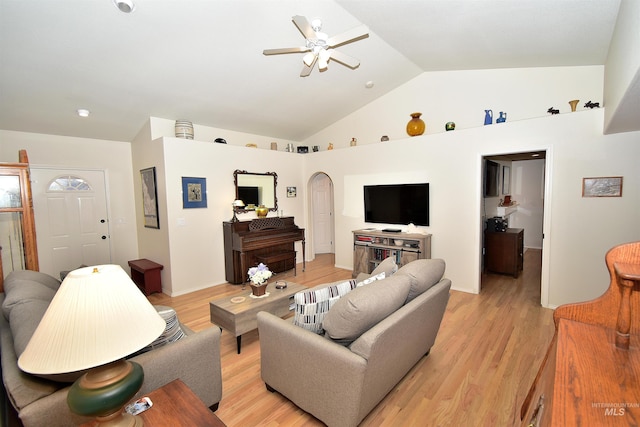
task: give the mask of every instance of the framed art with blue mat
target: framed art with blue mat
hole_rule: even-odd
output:
[[[207,208],[206,178],[186,177],[182,177],[183,208]]]

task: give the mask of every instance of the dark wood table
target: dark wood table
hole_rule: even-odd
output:
[[[138,415],[144,422],[145,427],[163,426],[182,427],[227,427],[179,378],[170,383],[152,392],[148,396],[152,402],[152,407]],[[94,421],[82,425],[81,427],[96,427],[97,423]]]

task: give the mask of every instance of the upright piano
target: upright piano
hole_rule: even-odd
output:
[[[240,284],[248,281],[247,270],[261,262],[267,265],[273,273],[281,272],[296,268],[296,259],[295,242],[302,241],[303,272],[306,266],[305,257],[305,238],[304,229],[295,225],[293,217],[268,217],[255,219],[249,221],[223,222],[225,261],[225,276],[228,283]]]

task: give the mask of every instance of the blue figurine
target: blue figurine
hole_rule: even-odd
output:
[[[505,112],[500,112],[499,114],[499,118],[496,119],[496,123],[504,123],[506,121],[507,113]]]
[[[485,110],[485,114],[484,125],[488,125],[492,124],[493,119],[493,115],[492,110]]]

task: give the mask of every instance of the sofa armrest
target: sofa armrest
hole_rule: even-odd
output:
[[[221,373],[220,340],[221,332],[219,327],[212,327],[191,335],[172,343],[142,354],[130,359],[142,365],[145,374],[144,383],[137,395],[141,396],[161,387],[179,377],[207,406],[211,406],[219,402],[222,397],[222,380]]]
[[[207,406],[211,406],[220,401],[222,396],[222,387],[220,357],[220,330],[216,327],[212,327],[170,344],[137,356],[131,359],[141,365],[144,371],[144,382],[136,397],[147,395],[152,391],[178,378],[182,380]],[[27,427],[35,426],[64,427],[71,425],[79,425],[90,420],[90,417],[82,417],[70,412],[66,400],[69,387],[65,387],[24,407],[19,414],[23,424]]]
[[[294,325],[290,322],[266,312],[259,312],[257,316],[260,339],[261,359],[261,375],[264,382],[305,410],[330,425],[356,425],[359,413],[361,395],[367,364],[365,359],[353,353],[349,349],[326,338]]]

